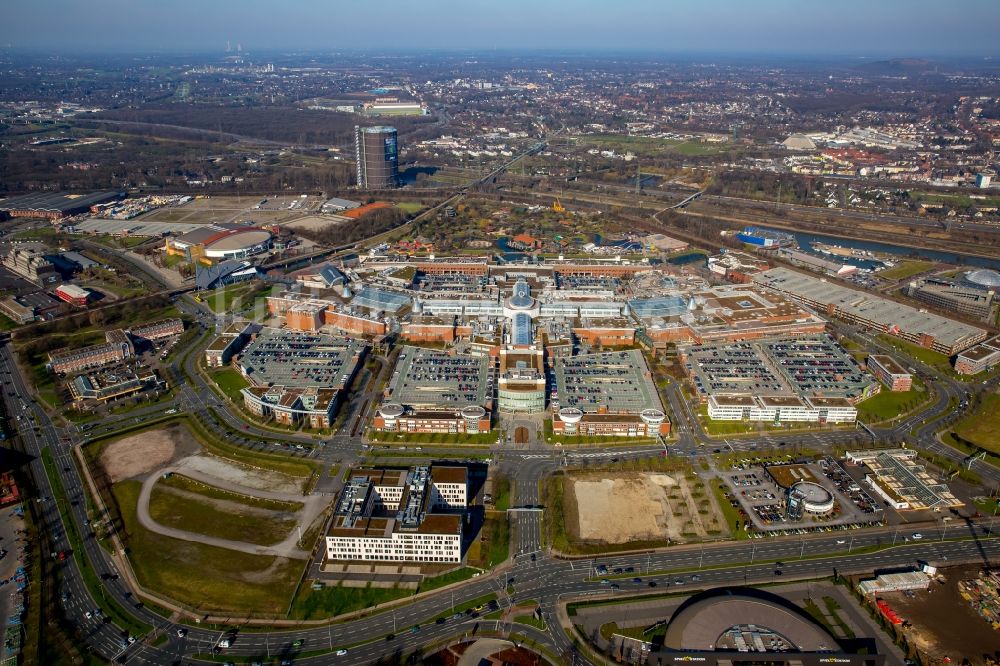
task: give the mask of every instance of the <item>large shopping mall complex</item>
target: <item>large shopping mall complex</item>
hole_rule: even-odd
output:
[[[372,418],[373,429],[390,432],[488,433],[499,415],[545,415],[554,435],[602,435],[652,437],[670,434],[670,424],[648,364],[649,356],[675,349],[693,390],[713,419],[853,422],[856,404],[883,389],[880,380],[830,338],[812,297],[797,293],[787,280],[777,288],[768,279],[738,284],[712,284],[714,278],[668,265],[609,260],[549,260],[539,263],[494,263],[484,257],[414,257],[374,254],[352,261],[311,266],[291,275],[294,281],[268,298],[269,321],[261,333],[248,329],[209,346],[212,365],[221,362],[220,349],[242,372],[241,347],[249,344],[259,367],[267,353],[287,354],[288,346],[320,350],[340,345],[317,335],[350,339],[381,349],[396,348],[395,364]],[[974,345],[982,338],[963,324],[928,318],[925,332],[913,317],[904,319],[908,335],[934,347],[936,331],[949,346]],[[268,399],[278,405],[291,394],[300,395],[294,373],[281,381],[283,396],[253,378],[256,388],[245,397],[257,413]],[[353,373],[337,372],[336,388],[341,391]],[[263,332],[267,344],[251,344]],[[311,363],[300,353],[295,365]]]

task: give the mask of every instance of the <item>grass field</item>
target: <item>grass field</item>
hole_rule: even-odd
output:
[[[942,354],[931,349],[907,342],[897,337],[884,334],[877,336],[880,340],[895,347],[910,356],[924,364],[930,366],[943,373],[950,376],[956,376],[949,357]]]
[[[424,592],[432,590],[455,583],[471,579],[480,570],[470,567],[464,567],[441,575],[430,577],[425,577],[421,582],[419,586],[419,591]]]
[[[371,607],[383,603],[413,595],[412,591],[398,588],[351,588],[331,587],[315,590],[305,585],[294,601],[289,615],[290,619],[305,620],[321,619]]]
[[[418,202],[396,202],[395,207],[409,214],[414,214],[424,210],[427,206]]]
[[[900,392],[893,392],[884,387],[879,394],[858,404],[858,419],[866,423],[876,423],[888,420],[911,411],[921,404],[927,401],[929,395],[924,386],[918,379],[913,378],[913,387],[910,391]]]
[[[124,524],[129,560],[142,586],[203,612],[228,611],[271,616],[284,615],[306,561],[265,556],[258,556],[167,537],[150,532],[139,525],[136,516],[136,507],[141,484],[137,481],[124,481],[113,486],[113,494]]]
[[[402,444],[412,443],[427,444],[455,444],[488,445],[496,441],[497,435],[489,432],[483,433],[462,434],[442,433],[407,433],[403,434],[392,432],[383,432],[373,431],[368,435],[372,441],[383,442],[389,444],[397,443]]]
[[[953,430],[956,435],[967,442],[991,452],[1000,454],[1000,394],[994,393],[984,397],[981,404],[975,411],[956,422]]]
[[[249,386],[249,383],[239,372],[232,368],[228,367],[211,371],[211,376],[219,388],[232,400],[242,404],[241,390]]]
[[[902,280],[927,271],[934,266],[934,262],[919,260],[905,260],[891,268],[877,273],[878,276],[887,280]]]
[[[175,474],[158,482],[152,491],[149,505],[151,517],[160,524],[205,535],[262,545],[273,545],[285,539],[295,527],[297,520],[287,514],[301,508],[301,504],[251,498],[212,488]]]

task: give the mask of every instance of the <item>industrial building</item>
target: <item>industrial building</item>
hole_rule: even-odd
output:
[[[866,364],[868,370],[891,391],[909,391],[912,387],[912,375],[890,356],[875,354],[868,357]]]
[[[40,218],[56,219],[87,212],[92,206],[123,197],[124,193],[111,191],[77,194],[43,192],[14,197],[0,201],[0,214],[5,214],[11,217]]]
[[[360,189],[380,189],[396,187],[399,183],[397,131],[395,127],[383,126],[365,127],[355,126],[355,151],[357,184]]]
[[[336,504],[333,520],[325,538],[326,559],[368,562],[460,563],[462,559],[462,532],[464,513],[468,503],[468,471],[466,467],[436,466],[419,466],[404,470],[394,469],[362,469],[352,470]]]
[[[792,248],[781,248],[777,253],[784,259],[795,265],[836,277],[847,277],[858,272],[857,266],[834,261]]]
[[[851,464],[864,465],[867,469],[865,480],[875,493],[896,510],[944,509],[964,506],[962,502],[953,495],[945,483],[939,481],[929,474],[919,460],[917,451],[910,449],[871,449],[846,452],[846,458]]]
[[[167,237],[164,249],[168,255],[182,256],[188,261],[195,261],[203,263],[213,263],[218,261],[242,259],[268,251],[271,247],[273,236],[271,232],[265,229],[241,224],[207,224],[176,237]]]
[[[1000,337],[995,337],[980,344],[960,352],[955,360],[955,369],[958,374],[967,375],[972,375],[987,371],[1000,364]]]
[[[986,330],[930,313],[865,292],[845,287],[816,277],[779,267],[753,276],[753,283],[784,294],[823,314],[881,333],[894,335],[907,341],[951,356],[984,340],[987,336]]]

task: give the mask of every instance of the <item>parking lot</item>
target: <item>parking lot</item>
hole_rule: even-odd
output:
[[[739,511],[743,520],[750,520],[752,536],[802,534],[813,532],[864,527],[884,523],[884,513],[879,503],[875,502],[831,457],[801,465],[811,473],[810,479],[831,493],[834,498],[834,510],[827,515],[804,514],[800,520],[790,521],[786,515],[787,490],[773,480],[763,463],[749,457],[734,464],[720,473],[727,500],[731,506]]]
[[[556,397],[561,407],[574,407],[589,413],[597,412],[603,406],[611,413],[637,413],[646,408],[662,408],[659,397],[648,375],[648,369],[640,351],[630,350],[619,352],[606,352],[558,359],[555,366]]]
[[[350,339],[322,334],[308,334],[265,328],[240,356],[240,365],[247,378],[256,385],[270,384],[290,387],[343,388],[349,384],[359,364],[364,347],[362,343]]]
[[[413,407],[426,407],[484,405],[490,388],[495,384],[493,359],[487,357],[473,356],[455,356],[432,350],[407,346],[402,349],[389,384],[390,401]]]

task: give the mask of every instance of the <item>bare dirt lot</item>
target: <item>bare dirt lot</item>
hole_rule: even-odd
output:
[[[243,465],[211,455],[200,455],[187,458],[179,462],[178,471],[182,473],[186,470],[192,470],[213,477],[217,479],[248,488],[273,492],[298,493],[302,491],[303,479],[290,476],[271,470],[258,469]]]
[[[175,423],[158,430],[144,431],[115,441],[107,445],[101,453],[99,461],[111,483],[148,474],[184,457],[197,453],[201,448],[198,442],[182,424]]]
[[[285,226],[294,230],[303,230],[320,231],[345,223],[339,219],[323,216],[313,216],[304,217],[290,222],[285,223]]]
[[[568,478],[566,526],[580,540],[615,544],[646,540],[685,542],[721,535],[724,529],[720,510],[700,479],[677,472],[665,473],[613,474],[581,474]]]
[[[915,645],[922,654],[931,658],[924,663],[941,663],[946,655],[955,663],[961,663],[964,658],[973,666],[984,666],[990,663],[987,659],[1000,660],[1000,632],[993,629],[958,592],[958,580],[976,578],[980,566],[974,565],[941,569],[945,579],[944,585],[934,581],[928,591],[917,591],[912,597],[900,592],[885,593],[880,595],[903,620],[912,624],[904,630],[910,645]]]

